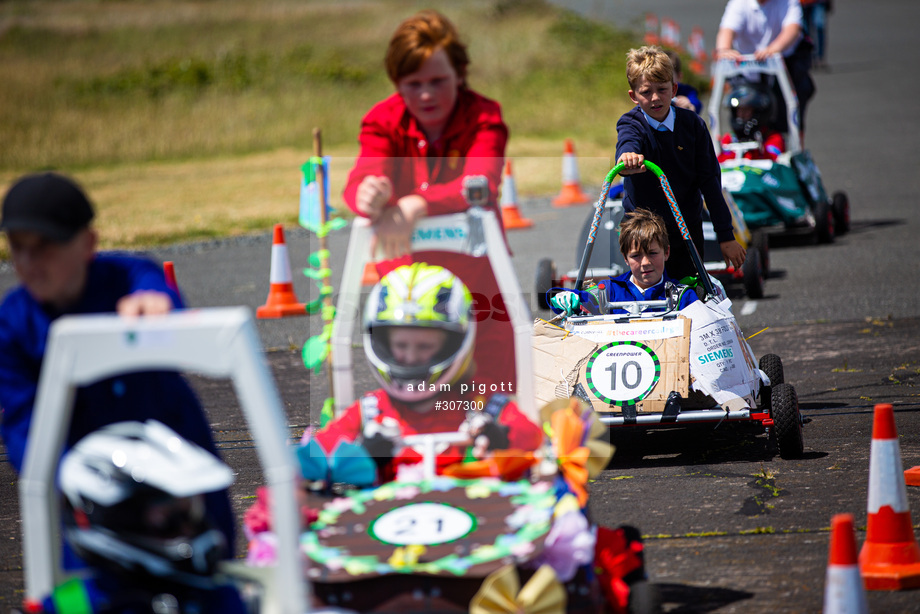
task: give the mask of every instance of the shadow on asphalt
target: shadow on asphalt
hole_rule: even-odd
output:
[[[776,455],[766,434],[754,432],[753,424],[723,424],[717,430],[711,426],[677,427],[669,429],[613,428],[610,432],[610,442],[617,448],[609,464],[608,469],[618,469],[634,467],[656,467],[679,466],[739,461],[769,461]]]
[[[755,595],[749,592],[719,587],[704,587],[675,584],[655,584],[662,605],[668,605],[667,612],[671,614],[699,614],[716,611],[726,606],[740,601],[752,599]]]
[[[798,230],[786,231],[777,230],[769,232],[769,249],[780,248],[787,248],[808,246],[823,247],[833,247],[834,244],[817,245],[815,235]],[[877,220],[868,220],[852,221],[848,234],[859,234],[882,228],[903,225],[907,222],[903,219],[879,219]],[[775,272],[771,271],[771,277]]]

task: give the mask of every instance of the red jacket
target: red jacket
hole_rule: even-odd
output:
[[[359,139],[361,151],[349,176],[343,197],[354,212],[357,187],[366,176],[388,176],[393,183],[394,193],[388,206],[395,206],[397,199],[410,194],[420,195],[428,201],[428,216],[467,211],[468,205],[462,193],[462,179],[469,175],[483,175],[488,178],[490,191],[489,206],[493,208],[500,227],[502,223],[497,196],[502,174],[508,130],[502,119],[500,104],[467,89],[462,89],[459,93],[455,109],[439,140],[432,145],[398,93],[375,105],[363,119]],[[378,263],[377,270],[380,277],[397,267],[414,261],[443,266],[459,277],[474,295],[476,316],[479,323],[474,357],[482,380],[508,386],[516,381],[513,331],[488,259],[443,252],[417,252],[409,257]]]
[[[425,413],[417,413],[387,395],[382,388],[367,393],[376,398],[377,415],[371,419],[381,422],[386,418],[392,418],[399,426],[403,436],[408,435],[457,431],[466,417],[466,411],[459,409],[434,409]],[[315,438],[327,453],[331,452],[340,441],[352,442],[364,432],[365,420],[359,399],[316,434]],[[509,401],[498,416],[498,424],[508,427],[509,448],[534,451],[542,444],[543,434],[539,427],[521,413],[515,401]],[[459,408],[465,402],[486,404],[487,398],[481,395],[451,391],[440,395],[438,400],[455,402]],[[445,466],[464,459],[465,451],[452,446],[438,455],[437,466]],[[394,462],[418,462],[422,456],[408,448]]]
[[[356,192],[359,184],[367,176],[388,176],[393,183],[394,193],[389,205],[393,206],[399,198],[414,194],[422,196],[428,203],[428,216],[466,211],[468,207],[462,193],[462,179],[469,175],[485,175],[489,181],[491,206],[497,208],[508,130],[502,119],[500,105],[468,89],[461,89],[452,115],[439,140],[431,144],[397,92],[375,105],[363,119],[359,139],[361,150],[348,179],[344,193],[345,202],[354,212]]]

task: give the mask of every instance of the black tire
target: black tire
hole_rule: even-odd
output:
[[[781,358],[775,354],[766,354],[761,357],[758,364],[759,368],[767,374],[771,381],[771,385],[774,386],[785,383],[784,378],[784,370]]]
[[[832,243],[835,238],[835,229],[834,214],[831,204],[825,201],[819,201],[816,205],[814,210],[815,224],[815,235],[818,243],[827,244]]]
[[[765,279],[769,277],[770,271],[770,259],[769,242],[767,234],[761,229],[752,231],[752,236],[750,249],[759,251],[760,255],[761,265]]]
[[[659,614],[662,612],[659,593],[656,587],[645,579],[634,582],[629,585],[629,592],[627,610],[628,614]]]
[[[781,358],[775,354],[766,354],[760,358],[758,366],[770,379],[772,385],[762,387],[760,395],[760,407],[769,413],[771,406],[771,387],[784,383],[784,372]]]
[[[804,452],[804,445],[802,421],[795,389],[789,384],[784,383],[771,387],[771,412],[774,423],[773,428],[776,443],[780,457],[787,460],[801,458]]]
[[[538,308],[549,311],[550,307],[546,294],[554,286],[555,274],[555,263],[550,259],[542,259],[537,263],[535,279],[535,289]]]
[[[832,200],[832,207],[835,223],[835,231],[837,236],[843,236],[851,229],[850,216],[850,209],[847,194],[841,191],[833,193]]]
[[[751,249],[747,254],[745,261],[742,267],[743,279],[746,294],[749,298],[756,299],[763,298],[764,294],[765,281],[760,252],[755,249]]]

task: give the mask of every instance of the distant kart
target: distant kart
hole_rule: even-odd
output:
[[[594,245],[586,271],[586,278],[599,280],[617,276],[626,272],[628,268],[619,248],[618,239],[618,228],[624,214],[622,199],[623,187],[621,183],[610,188],[603,212],[598,224]],[[593,208],[587,216],[580,232],[574,258],[575,266],[560,276],[555,261],[551,258],[540,259],[537,264],[535,278],[535,290],[538,307],[544,310],[550,310],[546,292],[555,287],[571,287],[578,274],[578,265],[588,238],[595,212]]]
[[[714,77],[712,93],[708,108],[710,131],[716,146],[734,150],[737,158],[722,162],[722,185],[731,193],[741,210],[746,224],[749,228],[809,235],[818,243],[830,243],[850,230],[850,208],[846,193],[838,190],[829,196],[823,185],[820,172],[809,152],[802,147],[797,100],[781,57],[774,55],[762,61],[744,55],[741,61],[722,60],[713,65]],[[763,75],[776,79],[786,105],[788,130],[785,138],[787,150],[774,161],[744,159],[744,152],[759,146],[754,141],[720,145],[723,132],[720,122],[723,96],[729,79],[759,80]]]
[[[704,209],[703,225],[704,243],[702,258],[707,273],[716,278],[727,288],[731,285],[740,283],[744,289],[746,296],[752,299],[758,299],[764,297],[766,280],[769,275],[770,263],[769,242],[764,230],[760,229],[751,230],[746,223],[743,214],[730,193],[723,187],[723,195],[731,213],[735,238],[747,251],[746,260],[740,269],[726,264],[709,215],[708,209]]]

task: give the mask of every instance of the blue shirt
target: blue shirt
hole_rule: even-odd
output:
[[[670,282],[685,290],[680,296],[678,309],[682,309],[698,300],[696,292],[688,287],[677,284],[665,272],[659,283],[643,291],[636,286],[631,280],[632,273],[628,271],[618,276],[609,279],[606,284],[608,302],[625,302],[662,300],[666,298],[665,283]],[[594,314],[599,314],[599,307],[593,295],[589,291],[582,290],[577,292],[581,300],[581,304]],[[561,290],[574,290],[563,288],[553,288],[547,294],[547,303],[549,304],[549,297]],[[626,309],[615,309],[610,313],[627,313]],[[562,312],[555,307],[551,307],[554,313]]]
[[[0,406],[2,410],[0,430],[10,461],[17,473],[21,472],[41,369],[51,324],[61,315],[114,313],[119,299],[138,290],[153,290],[168,293],[176,307],[183,307],[181,297],[168,287],[162,269],[152,261],[124,255],[98,254],[89,265],[86,286],[79,301],[65,313],[60,313],[35,301],[22,285],[11,290],[0,305]],[[77,389],[70,428],[65,441],[66,450],[86,435],[106,425],[119,421],[156,419],[164,423],[182,436],[217,455],[209,423],[193,391],[178,372],[157,371],[119,375]],[[209,510],[218,526],[226,535],[232,551],[234,543],[234,518],[226,492],[208,494]]]
[[[661,125],[668,130],[668,131],[674,132],[675,113],[670,110],[664,121],[660,122],[648,115],[645,111],[640,108],[641,113],[645,118],[652,130],[659,131]]]

